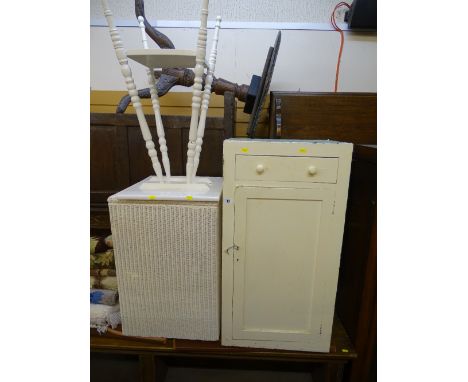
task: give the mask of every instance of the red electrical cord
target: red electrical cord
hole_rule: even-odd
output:
[[[340,33],[340,46],[337,64],[335,81],[334,92],[337,92],[338,87],[338,83],[340,68],[341,59],[344,43],[344,35],[343,30],[339,28],[337,24],[336,25],[335,14],[336,10],[342,6],[346,6],[349,10],[351,7],[350,5],[344,2],[339,2],[335,7],[331,15],[330,19],[331,23],[334,28],[334,29]]]

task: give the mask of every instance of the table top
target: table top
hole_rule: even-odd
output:
[[[169,49],[134,49],[127,51],[127,57],[149,68],[170,68],[174,67],[189,68],[195,67],[196,61],[196,52],[191,50]]]
[[[177,339],[167,339],[164,341],[156,340],[149,338],[127,336],[110,333],[100,335],[95,329],[91,329],[91,351],[98,351],[121,352],[153,352],[163,355],[177,355],[212,356],[230,358],[269,359],[274,360],[296,360],[310,361],[319,360],[324,361],[329,360],[344,361],[356,358],[357,354],[340,320],[335,318],[332,334],[331,344],[329,353],[322,353],[282,350],[276,350],[253,348],[222,346],[220,341],[200,341]]]
[[[223,178],[219,177],[195,177],[193,183],[187,184],[187,178],[184,176],[172,176],[168,181],[165,176],[163,184],[156,176],[149,176],[141,181],[109,197],[107,202],[130,201],[128,200],[137,201],[173,201],[184,202],[188,201],[193,202],[219,202],[222,193],[223,183]]]

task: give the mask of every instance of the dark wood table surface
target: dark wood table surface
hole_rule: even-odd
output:
[[[178,359],[179,364],[184,365],[188,359],[206,360],[201,363],[195,360],[195,364],[211,365],[214,360],[217,368],[224,361],[236,360],[240,363],[235,367],[243,368],[243,362],[250,365],[256,362],[262,362],[266,365],[284,364],[283,369],[288,369],[287,365],[296,364],[303,364],[314,376],[314,381],[340,381],[343,374],[343,368],[348,361],[356,358],[357,354],[340,320],[336,318],[333,327],[330,351],[326,353],[236,347],[222,346],[220,341],[201,341],[177,339],[167,339],[163,341],[148,338],[127,336],[111,333],[99,334],[95,329],[91,329],[91,352],[134,354],[139,355],[141,374],[141,381],[164,381],[166,365],[166,359],[171,361]],[[121,331],[120,327],[115,330]]]

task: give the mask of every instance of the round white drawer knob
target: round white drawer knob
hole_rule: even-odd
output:
[[[256,171],[258,174],[262,174],[265,170],[265,169],[264,165],[260,164],[259,163],[256,167]]]
[[[315,166],[309,166],[308,171],[309,175],[315,175],[317,172],[317,170]]]

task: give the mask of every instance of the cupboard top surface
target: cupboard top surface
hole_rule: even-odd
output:
[[[315,139],[317,140],[311,139],[307,140],[297,139],[261,139],[239,138],[229,138],[224,141],[231,142],[240,142],[263,143],[278,143],[282,144],[295,143],[321,144],[350,144],[352,143],[338,141],[327,139],[326,140],[322,139]]]
[[[225,158],[230,156],[239,154],[244,155],[270,155],[293,156],[311,156],[334,157],[344,157],[352,154],[353,148],[353,144],[349,143],[326,140],[290,140],[258,139],[228,139],[224,141],[224,146],[223,150]]]

